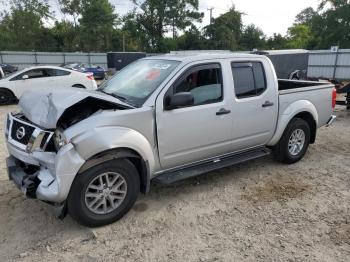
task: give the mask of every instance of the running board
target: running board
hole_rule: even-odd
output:
[[[263,157],[268,155],[272,152],[266,148],[259,148],[253,150],[247,151],[243,153],[232,155],[214,159],[209,162],[207,162],[184,168],[175,170],[169,171],[160,175],[152,180],[158,183],[164,185],[169,185],[174,183],[180,181],[200,175],[206,173],[223,168],[231,166],[248,161]]]

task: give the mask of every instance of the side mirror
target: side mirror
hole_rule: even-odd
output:
[[[167,97],[165,101],[165,110],[171,110],[179,108],[186,107],[194,105],[194,96],[189,92],[181,92]]]
[[[22,79],[25,80],[29,79],[29,76],[28,75],[24,75],[23,74]]]

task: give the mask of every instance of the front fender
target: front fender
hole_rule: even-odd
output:
[[[297,115],[304,112],[310,113],[313,117],[316,123],[316,128],[318,125],[318,115],[316,107],[309,101],[307,100],[299,100],[290,104],[288,107],[283,110],[283,112],[280,112],[278,122],[276,129],[275,134],[268,144],[268,146],[273,146],[277,144],[282,136],[284,132],[284,131],[291,120]]]
[[[131,149],[135,151],[140,154],[144,161],[148,162],[150,174],[154,173],[155,167],[155,159],[153,149],[150,142],[140,133],[134,130],[128,128],[120,127],[112,127],[108,126],[106,127],[98,127],[90,129],[83,133],[73,138],[71,142],[75,147],[80,156],[84,159],[87,160],[99,153],[109,150],[113,149],[122,148],[126,148]]]

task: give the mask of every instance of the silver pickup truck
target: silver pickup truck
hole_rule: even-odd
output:
[[[143,59],[133,63],[106,82],[96,91],[69,89],[40,89],[25,93],[19,101],[20,112],[8,113],[5,130],[7,145],[10,156],[7,160],[9,178],[29,197],[38,199],[53,205],[62,218],[67,212],[80,223],[89,226],[100,226],[116,221],[131,209],[140,192],[147,193],[150,189],[150,182],[155,181],[166,185],[207,172],[271,154],[281,162],[292,164],[302,159],[310,144],[315,142],[317,129],[333,122],[335,118],[332,114],[335,104],[335,93],[333,85],[325,83],[278,80],[270,60],[266,56],[226,53],[216,54],[190,53],[168,55]]]

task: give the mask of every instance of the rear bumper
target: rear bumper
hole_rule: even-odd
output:
[[[337,117],[334,115],[332,115],[330,119],[328,121],[326,125],[328,127],[332,125],[336,119]]]

